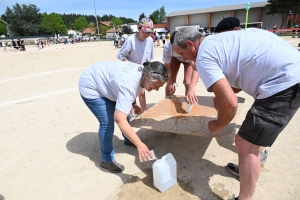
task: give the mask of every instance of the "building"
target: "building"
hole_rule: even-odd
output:
[[[218,6],[214,7],[189,10],[180,11],[172,12],[167,15],[167,29],[173,32],[176,26],[182,26],[199,25],[202,27],[210,29],[210,31],[214,31],[214,29],[221,20],[226,17],[236,17],[240,20],[241,24],[245,23],[246,15],[246,4],[240,4],[224,6]],[[248,13],[248,22],[249,26],[255,26],[259,28],[263,28],[268,27],[270,30],[274,24],[280,25],[283,17],[279,14],[271,15],[265,15],[268,10],[266,6],[268,4],[267,0],[262,2],[257,2],[251,3],[251,7]]]
[[[167,27],[167,23],[162,23],[158,24],[153,24],[154,28],[153,26],[153,31],[155,31],[160,34],[165,33],[169,32],[168,31]]]
[[[101,24],[105,26],[110,27],[110,23],[112,22],[109,21],[105,21],[97,23],[100,25]]]
[[[93,28],[87,28],[83,30],[82,33],[84,35],[85,35],[95,34],[95,29]]]
[[[70,35],[76,35],[76,31],[74,30],[67,30],[67,34]]]

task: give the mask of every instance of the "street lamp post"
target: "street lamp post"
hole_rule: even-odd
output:
[[[97,27],[98,37],[100,37],[99,32],[98,22],[97,18],[96,9],[95,0],[94,1],[94,3],[95,15]],[[100,38],[99,39],[100,41]]]
[[[246,6],[246,15],[245,26],[245,30],[247,28],[248,18],[248,12],[250,8],[250,3],[247,3]]]

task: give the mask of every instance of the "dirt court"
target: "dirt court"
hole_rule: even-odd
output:
[[[182,135],[141,129],[135,129],[141,138],[155,154],[159,158],[168,153],[172,153],[177,161],[178,184],[164,193],[160,193],[153,185],[152,168],[153,161],[140,163],[136,157],[137,153],[135,148],[123,145],[123,138],[119,129],[115,126],[114,144],[116,160],[125,166],[124,172],[120,174],[111,174],[99,166],[100,154],[98,136],[98,122],[85,105],[80,97],[77,87],[79,76],[84,69],[96,62],[107,60],[117,60],[116,55],[119,50],[114,48],[111,41],[77,44],[53,45],[39,51],[35,46],[28,46],[26,52],[16,52],[10,51],[6,53],[0,48],[1,69],[0,78],[1,93],[0,98],[1,125],[0,130],[0,148],[1,152],[0,161],[0,200],[36,200],[70,199],[74,200],[113,199],[131,200],[140,199],[193,199],[212,200],[227,199],[239,192],[239,180],[229,173],[225,167],[228,162],[238,162],[234,141],[234,137],[254,99],[243,92],[237,95],[246,99],[232,134],[219,138],[212,138]],[[255,200],[285,200],[300,199],[300,139],[299,135],[300,125],[300,116],[298,112],[286,128],[280,135],[275,143],[269,150],[269,156],[260,176],[255,193]],[[157,92],[153,91],[146,94],[148,108],[164,98],[164,87]],[[177,80],[179,86],[175,94],[184,95],[183,76],[183,71],[181,67]],[[199,80],[197,87],[197,95],[211,96],[204,87],[203,83]],[[296,48],[300,42],[299,38],[282,38]],[[155,60],[161,60],[163,47],[155,47]]]

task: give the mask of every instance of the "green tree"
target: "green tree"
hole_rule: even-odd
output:
[[[147,16],[143,13],[142,12],[139,16],[139,21],[143,18],[145,18]]]
[[[122,27],[120,26],[124,23],[123,22],[121,19],[117,18],[112,18],[110,24],[110,28],[115,28],[116,29],[120,27]]]
[[[159,23],[163,23],[166,22],[166,14],[164,6],[162,6],[159,11]]]
[[[155,24],[159,23],[160,14],[159,10],[155,10],[149,17],[153,22]]]
[[[100,33],[103,35],[105,35],[107,30],[109,30],[109,27],[105,26],[101,24],[100,25],[99,30],[100,28]]]
[[[41,25],[42,27],[43,28],[49,32],[54,36],[56,34],[64,33],[66,30],[66,26],[63,21],[61,16],[55,13],[50,13],[52,14],[43,14],[42,19]]]
[[[74,27],[75,29],[80,31],[81,32],[88,27],[88,23],[86,19],[84,17],[80,17],[76,19],[74,23]]]
[[[300,0],[288,0],[290,1],[282,0],[268,0],[267,9],[268,7],[269,11],[265,13],[268,15],[281,14],[282,18],[282,20],[280,28],[287,27],[287,18],[290,13],[295,13],[295,14],[299,13],[300,9]]]
[[[2,20],[1,18],[0,21],[0,35],[7,35],[7,30],[6,25]]]
[[[164,6],[161,7],[161,8],[154,11],[154,12],[148,17],[152,20],[154,24],[161,23],[165,22],[166,20],[166,14]]]
[[[4,20],[9,24],[11,25],[11,28],[15,35],[26,36],[39,34],[41,32],[41,28],[40,24],[41,20],[41,15],[39,12],[40,9],[35,6],[36,5],[31,4],[27,5],[25,4],[19,5],[17,2],[13,7],[12,9],[8,7],[7,7],[4,15],[2,15]]]

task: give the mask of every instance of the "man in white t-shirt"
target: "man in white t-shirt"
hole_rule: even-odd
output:
[[[300,105],[300,58],[298,50],[277,36],[269,32],[254,28],[249,28],[243,31],[229,31],[206,37],[202,36],[199,32],[191,28],[180,28],[176,34],[173,45],[174,50],[185,59],[195,61],[198,72],[208,91],[215,93],[214,105],[218,112],[218,119],[209,121],[208,126],[209,131],[213,134],[219,132],[232,120],[236,113],[238,103],[237,98],[232,88],[242,90],[255,98],[255,100],[235,138],[235,142],[239,160],[240,193],[238,199],[252,199],[261,168],[260,161],[260,154],[265,147],[273,144],[279,134],[289,122],[297,111]]]
[[[171,34],[170,42],[168,42],[164,48],[163,53],[163,59],[162,59],[167,68],[169,69],[170,77],[165,89],[165,95],[168,96],[173,95],[176,89],[173,84],[176,83],[177,77],[177,76],[181,63],[184,67],[184,76],[183,83],[185,87],[185,94],[190,99],[189,103],[193,104],[197,99],[195,93],[195,87],[199,77],[198,73],[195,67],[194,62],[190,61],[184,61],[181,56],[176,53],[173,49],[173,45],[172,44],[177,31],[176,31]]]

